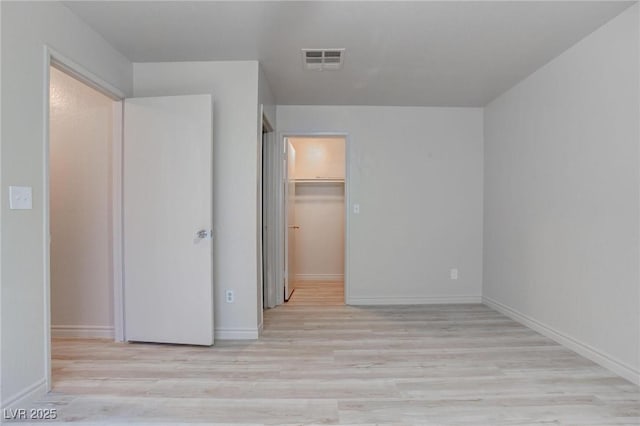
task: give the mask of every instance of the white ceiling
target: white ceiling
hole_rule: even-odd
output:
[[[205,60],[260,60],[279,104],[447,106],[482,106],[490,101],[632,4],[628,1],[454,2],[404,2],[400,1],[372,2],[285,1],[281,2],[151,1],[103,2],[85,1],[64,3],[75,13],[133,62]],[[338,48],[347,48],[343,70],[318,72],[303,70],[300,48]]]

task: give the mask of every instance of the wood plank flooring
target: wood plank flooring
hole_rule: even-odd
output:
[[[304,302],[303,298],[296,302],[265,311],[265,331],[259,341],[218,341],[212,348],[153,344],[124,344],[102,341],[56,339],[53,344],[53,390],[37,407],[57,407],[61,420],[107,424],[122,423],[324,424],[522,425],[638,425],[640,421],[640,388],[531,330],[482,305],[393,306],[361,307]]]
[[[295,289],[290,299],[287,303],[289,305],[304,305],[308,306],[333,305],[344,305],[344,282],[318,282],[308,281],[306,282],[297,282],[294,286]]]

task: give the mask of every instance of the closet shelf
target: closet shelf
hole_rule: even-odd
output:
[[[294,182],[306,184],[307,183],[327,183],[344,184],[344,179],[330,178],[313,178],[311,179],[294,179]]]

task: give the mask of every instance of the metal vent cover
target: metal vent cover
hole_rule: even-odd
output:
[[[334,48],[332,49],[301,49],[302,55],[303,65],[305,69],[318,71],[327,70],[337,70],[343,68],[345,48]]]

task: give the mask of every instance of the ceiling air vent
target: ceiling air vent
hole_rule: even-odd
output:
[[[315,70],[319,71],[326,70],[337,70],[343,67],[345,48],[339,48],[337,49],[302,49],[302,56],[304,68],[310,70]]]

